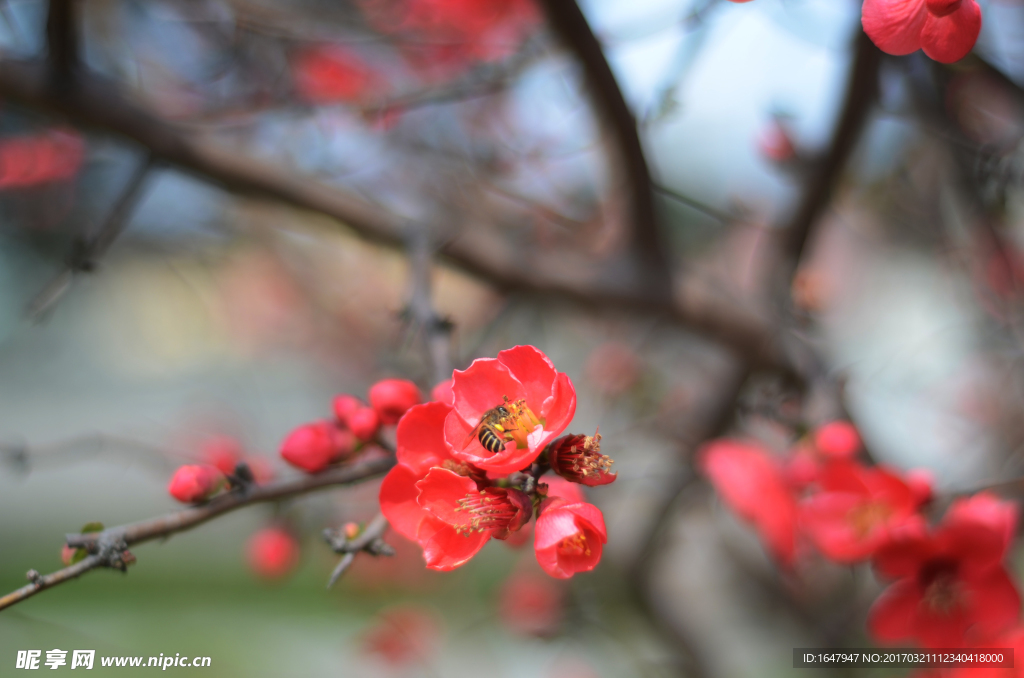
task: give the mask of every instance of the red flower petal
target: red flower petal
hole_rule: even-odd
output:
[[[921,517],[915,517],[895,529],[891,540],[876,551],[873,558],[873,564],[882,575],[893,578],[905,577],[915,575],[924,561],[933,556],[935,552],[935,544],[928,532],[927,525]]]
[[[455,528],[428,514],[420,524],[417,538],[423,550],[426,566],[431,569],[446,571],[454,569],[466,563],[483,547],[490,538],[487,533],[475,532],[465,535],[458,533]]]
[[[468,512],[459,510],[459,500],[471,494],[475,494],[479,492],[476,482],[471,479],[444,468],[433,468],[416,485],[418,493],[418,502],[428,513],[450,525],[469,529],[472,517]]]
[[[862,7],[862,24],[865,32],[879,49],[889,54],[898,55],[909,54],[921,48],[922,44],[921,32],[929,15],[925,6],[924,0],[865,0]]]
[[[475,426],[484,412],[503,404],[505,396],[511,401],[526,397],[526,389],[511,373],[506,366],[495,359],[476,359],[465,371],[454,370],[453,377],[454,408],[469,425]]]
[[[448,406],[437,401],[412,407],[401,420],[396,428],[397,456],[398,462],[407,466],[421,478],[430,467],[443,465],[443,461],[453,459],[445,442],[444,433],[445,421],[452,408]]]
[[[945,517],[945,523],[957,523],[964,522],[983,525],[1003,535],[1004,547],[1008,548],[1016,532],[1018,507],[1015,503],[999,499],[996,495],[988,492],[982,492],[967,498],[954,501],[950,506]]]
[[[969,53],[976,43],[980,31],[982,20],[980,6],[973,0],[963,0],[959,8],[951,14],[941,17],[929,14],[920,34],[921,47],[930,58],[943,63],[952,63],[961,59]]]
[[[558,476],[549,476],[544,477],[542,480],[548,487],[547,497],[559,497],[565,500],[569,503],[580,503],[585,501],[585,496],[582,490],[578,484],[573,483]]]
[[[422,399],[420,391],[416,384],[410,381],[401,379],[385,379],[374,384],[369,391],[369,400],[383,425],[396,425],[403,415],[413,406],[420,403]]]
[[[999,568],[991,572],[985,579],[969,583],[968,594],[971,616],[985,635],[991,635],[1007,629],[1018,620],[1021,609],[1021,597],[1013,581],[1004,568]]]
[[[901,580],[888,587],[873,604],[869,612],[867,623],[869,633],[876,639],[884,642],[901,640],[915,636],[917,611],[922,601],[921,590],[910,580]]]
[[[558,374],[549,358],[535,347],[527,345],[521,345],[499,352],[497,358],[526,390],[525,395],[528,404],[535,408],[543,418],[543,413],[539,412],[542,403],[552,395],[555,379]]]
[[[391,469],[385,477],[380,487],[379,498],[381,511],[395,530],[400,534],[411,540],[416,541],[420,523],[427,513],[417,502],[418,490],[415,484],[422,478],[411,469],[400,463]]]

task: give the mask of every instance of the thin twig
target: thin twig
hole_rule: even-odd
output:
[[[147,153],[135,170],[104,223],[95,235],[83,241],[77,242],[67,260],[65,268],[47,284],[42,289],[29,304],[27,313],[30,320],[34,322],[39,320],[60,301],[69,290],[77,274],[93,271],[97,262],[106,252],[126,226],[133,210],[142,195],[148,177],[153,164],[151,156]]]
[[[452,321],[437,314],[432,302],[432,261],[434,252],[428,227],[422,226],[411,231],[409,235],[410,297],[408,308],[408,314],[415,328],[422,331],[433,372],[433,384],[451,378],[453,368],[451,349]]]
[[[336,553],[344,554],[332,573],[327,584],[327,589],[331,588],[353,563],[358,552],[365,551],[377,556],[381,555],[394,556],[394,550],[384,542],[382,538],[389,525],[383,514],[378,514],[356,538],[349,540],[343,534],[339,535],[331,530],[325,530],[324,535],[325,539]]]
[[[263,485],[250,485],[216,497],[204,504],[191,507],[148,520],[105,529],[100,532],[66,535],[66,542],[70,547],[87,549],[91,555],[78,563],[43,577],[34,584],[15,591],[0,599],[0,610],[26,599],[45,589],[73,578],[95,567],[110,565],[111,554],[104,552],[103,545],[110,544],[127,547],[191,529],[212,519],[247,506],[290,498],[334,486],[351,484],[381,475],[396,463],[392,455],[347,466],[336,467],[319,474],[289,479]]]

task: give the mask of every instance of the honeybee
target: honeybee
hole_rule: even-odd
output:
[[[510,403],[506,395],[503,404],[484,412],[478,424],[467,436],[459,450],[465,449],[476,437],[483,447],[493,453],[498,453],[504,450],[506,442],[505,433],[518,428],[519,411],[523,405],[521,401]]]

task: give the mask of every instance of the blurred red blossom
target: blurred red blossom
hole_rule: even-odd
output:
[[[985,493],[953,502],[939,526],[932,532],[921,518],[903,526],[888,543],[877,550],[873,562],[880,575],[896,579],[875,602],[869,614],[868,629],[874,637],[883,642],[916,639],[926,647],[960,647],[966,642],[968,632],[988,636],[1005,630],[1018,621],[1021,603],[1019,594],[1002,562],[1007,553],[1016,524],[1017,506]]]
[[[365,97],[381,76],[372,72],[359,57],[349,51],[337,46],[322,45],[302,50],[293,56],[291,64],[297,90],[302,97],[308,101],[317,104],[352,101]]]
[[[78,173],[85,156],[85,143],[80,135],[69,129],[56,129],[39,135],[0,139],[0,189],[11,188],[21,188],[70,179]]]
[[[454,394],[452,390],[453,382],[452,378],[435,384],[431,392],[431,399],[448,405],[452,405],[454,401]]]
[[[564,592],[560,585],[548,577],[532,572],[516,572],[509,576],[501,587],[499,605],[499,618],[504,625],[515,633],[531,636],[550,636],[557,632],[564,614]]]
[[[382,425],[395,425],[408,409],[422,401],[422,395],[418,387],[411,381],[400,379],[385,379],[374,384],[369,391],[369,401],[376,412]]]
[[[973,47],[979,35],[982,21],[980,6],[973,0],[865,0],[862,9],[862,21],[864,30],[874,43],[884,52],[895,55],[906,55],[921,49],[931,58],[942,63],[951,63],[962,59]]]
[[[424,661],[433,655],[441,639],[441,629],[440,624],[433,614],[423,608],[412,606],[403,606],[379,612],[374,622],[364,633],[362,639],[362,646],[365,653],[376,656],[388,663],[397,666],[402,666]]]
[[[186,465],[178,468],[174,474],[168,486],[168,492],[177,500],[184,503],[193,503],[203,501],[220,491],[226,485],[226,477],[215,467],[203,464],[204,465]]]
[[[862,444],[860,436],[855,426],[848,421],[836,420],[823,425],[816,429],[814,433],[814,443],[818,451],[826,457],[837,459],[852,459],[861,448]]]
[[[254,534],[248,542],[246,550],[248,563],[252,571],[261,578],[270,580],[279,579],[289,574],[298,563],[299,555],[299,546],[298,542],[291,532],[281,527],[267,527]]]
[[[914,516],[921,499],[905,480],[896,473],[882,467],[866,467],[849,461],[831,463],[821,473],[817,481],[819,490],[801,503],[801,527],[819,549],[828,557],[839,562],[848,563],[866,559],[889,540],[890,532]]]
[[[381,423],[380,419],[375,409],[366,406],[358,408],[348,416],[348,428],[355,437],[364,442],[371,441],[376,435]]]
[[[767,549],[784,565],[792,565],[796,553],[797,501],[780,464],[764,447],[757,443],[730,439],[718,439],[707,444],[699,454],[700,467],[722,497],[738,516],[754,525]]]
[[[585,369],[588,379],[598,391],[606,395],[614,396],[625,392],[632,388],[639,380],[642,366],[639,358],[631,348],[619,342],[607,342],[593,350],[587,360]]]
[[[568,376],[556,370],[548,357],[533,346],[519,346],[499,352],[497,359],[478,359],[464,371],[455,371],[453,377],[453,408],[445,423],[444,433],[446,442],[455,457],[490,472],[505,474],[520,470],[530,465],[550,441],[559,435],[570,422],[576,410],[575,390]],[[504,450],[494,453],[484,448],[472,433],[484,414],[500,405],[506,407],[510,414],[504,425]]]
[[[334,413],[339,423],[345,427],[349,426],[349,419],[353,413],[366,406],[356,397],[349,394],[340,394],[333,399],[332,404]]]

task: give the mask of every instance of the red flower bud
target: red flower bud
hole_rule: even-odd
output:
[[[590,486],[607,485],[617,479],[617,473],[609,472],[613,462],[609,457],[600,453],[600,434],[596,432],[594,437],[577,434],[570,434],[555,441],[549,449],[549,461],[554,472],[570,481]]]
[[[201,455],[204,462],[215,467],[226,475],[234,473],[235,467],[242,458],[243,449],[238,441],[229,436],[216,436],[204,442],[201,447]]]
[[[65,544],[62,548],[61,553],[61,560],[64,565],[67,566],[72,564],[72,560],[79,549],[69,546]]]
[[[249,565],[255,574],[264,579],[278,579],[287,575],[297,565],[299,553],[299,544],[293,535],[285,529],[278,527],[270,527],[259,531],[250,538],[247,547],[247,556]]]
[[[369,396],[370,402],[377,414],[382,425],[395,425],[409,408],[421,402],[422,398],[419,388],[411,381],[399,379],[388,379],[377,382],[369,389]]]
[[[365,405],[355,396],[348,394],[342,394],[335,397],[332,404],[335,415],[338,421],[343,425],[348,426],[349,417]]]
[[[193,503],[206,500],[221,489],[224,485],[226,480],[223,474],[217,469],[208,465],[186,465],[177,469],[168,486],[168,490],[172,497],[183,503]]]
[[[348,417],[348,422],[349,430],[360,440],[365,442],[373,439],[376,435],[380,422],[377,412],[372,407],[361,407]]]
[[[351,435],[329,422],[319,421],[300,426],[292,431],[282,443],[280,454],[290,464],[309,473],[316,473],[323,470],[334,461],[351,452],[352,444]]]
[[[443,381],[434,386],[431,392],[431,399],[445,404],[451,406],[454,401],[454,394],[452,388],[454,383],[452,379]]]
[[[839,459],[851,459],[860,449],[862,444],[861,439],[854,425],[847,421],[833,421],[818,428],[814,434],[814,443],[819,452],[824,456]]]

